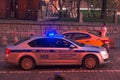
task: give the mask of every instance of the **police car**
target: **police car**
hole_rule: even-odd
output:
[[[6,54],[5,59],[7,63],[12,64],[19,65],[22,69],[29,70],[35,68],[35,66],[42,65],[81,65],[85,68],[88,69],[92,69],[97,67],[102,64],[107,63],[109,58],[109,54],[107,52],[105,48],[93,46],[82,44],[84,43],[79,43],[70,39],[65,38],[61,36],[55,36],[53,37],[54,34],[50,34],[50,36],[40,37],[41,36],[35,37],[31,37],[25,40],[23,40],[19,42],[12,46],[7,46],[6,50]]]

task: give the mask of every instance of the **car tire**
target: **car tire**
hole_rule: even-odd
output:
[[[99,63],[99,61],[97,57],[93,55],[89,55],[85,56],[82,62],[82,65],[84,69],[93,69],[97,67],[98,67]]]
[[[22,69],[27,70],[34,69],[35,67],[35,60],[34,62],[33,58],[29,57],[25,57],[21,58],[21,59],[19,64]]]

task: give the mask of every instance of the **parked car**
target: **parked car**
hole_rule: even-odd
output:
[[[17,65],[19,65],[22,69],[29,70],[35,68],[35,66],[42,65],[82,65],[84,68],[89,69],[93,69],[97,67],[102,64],[109,62],[109,55],[105,48],[101,47],[86,45],[82,43],[79,43],[73,40],[65,38],[61,36],[53,36],[54,34],[49,35],[51,36],[39,37],[41,36],[35,37],[31,37],[25,40],[20,41],[14,45],[10,45],[6,47],[6,55],[5,57],[6,63]]]
[[[89,32],[85,31],[66,31],[62,33],[65,37],[69,38],[81,43],[88,44],[96,46],[105,47],[107,49],[109,49],[110,45],[108,44],[110,44],[109,39],[108,37],[102,37],[98,34],[100,33]]]

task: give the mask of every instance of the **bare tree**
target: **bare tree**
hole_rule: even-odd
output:
[[[62,16],[63,14],[63,8],[67,2],[67,0],[58,0],[58,8],[53,2],[53,0],[50,0],[50,2],[58,12],[59,16],[59,18],[60,18],[64,17]]]

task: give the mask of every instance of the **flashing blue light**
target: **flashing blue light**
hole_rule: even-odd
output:
[[[56,31],[48,31],[47,34],[48,37],[53,37],[57,34]]]
[[[54,36],[56,34],[52,33],[47,34],[50,36]]]
[[[65,37],[63,35],[59,34],[57,34],[57,32],[53,30],[54,31],[48,31],[46,36],[49,37]]]

